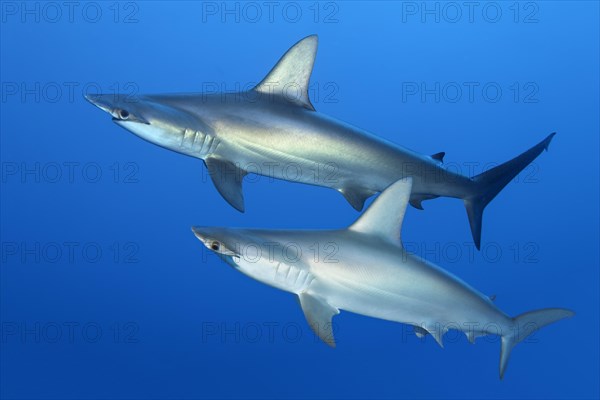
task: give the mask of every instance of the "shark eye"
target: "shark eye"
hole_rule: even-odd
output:
[[[123,120],[127,120],[128,119],[130,115],[128,111],[124,110],[119,110],[118,113],[119,118]]]
[[[211,249],[215,251],[219,251],[221,247],[221,244],[217,241],[213,241],[210,246]]]

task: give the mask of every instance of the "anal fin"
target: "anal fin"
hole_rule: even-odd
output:
[[[440,197],[439,196],[427,194],[412,194],[409,201],[411,205],[412,206],[420,210],[423,210],[422,202],[426,200],[434,199],[438,197]]]
[[[465,332],[467,339],[471,344],[473,344],[475,343],[476,335],[474,331],[472,330],[468,330],[470,331]]]

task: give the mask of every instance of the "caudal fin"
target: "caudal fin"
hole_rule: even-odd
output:
[[[508,183],[513,179],[528,165],[536,158],[540,155],[543,150],[547,150],[551,141],[556,133],[552,133],[542,141],[533,147],[511,160],[506,162],[472,178],[477,188],[475,194],[463,199],[467,212],[474,242],[477,248],[480,249],[482,220],[483,210]]]
[[[514,327],[512,331],[502,336],[502,344],[499,371],[501,380],[503,378],[511,352],[515,345],[522,341],[534,332],[543,327],[557,321],[574,315],[574,312],[566,309],[554,308],[548,308],[525,313],[513,318],[514,323]]]

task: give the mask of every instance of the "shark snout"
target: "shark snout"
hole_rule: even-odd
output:
[[[199,227],[195,226],[191,228],[192,230],[192,231],[196,237],[197,238],[202,242],[204,242],[206,238],[206,234],[203,232],[201,227]]]
[[[112,113],[113,108],[113,101],[107,97],[111,95],[93,94],[85,94],[84,97],[87,101],[104,111],[108,113]]]
[[[84,96],[87,101],[104,111],[112,116],[115,122],[122,122],[126,121],[131,122],[136,122],[148,125],[151,123],[142,115],[137,98],[130,99],[126,96],[115,94],[85,94]]]
[[[95,104],[95,101],[98,96],[99,95],[91,94],[84,94],[85,99],[93,104]]]
[[[217,237],[222,237],[219,234],[219,228],[211,227],[193,226],[192,231],[196,237],[202,243],[208,246],[212,241],[218,240]]]

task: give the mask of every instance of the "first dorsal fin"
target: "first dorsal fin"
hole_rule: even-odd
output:
[[[349,228],[351,230],[376,235],[383,239],[388,240],[401,245],[401,237],[400,232],[405,213],[410,196],[412,185],[412,178],[408,177],[400,180],[391,185],[378,196],[373,203]]]
[[[303,107],[313,111],[315,110],[309,99],[308,92],[309,83],[316,55],[318,40],[317,35],[311,35],[299,41],[286,52],[268,74],[253,90],[269,96],[274,96],[278,98]]]

